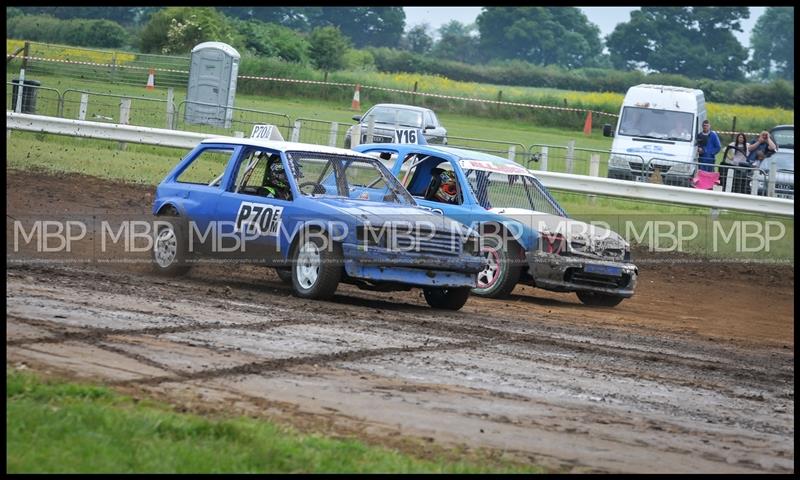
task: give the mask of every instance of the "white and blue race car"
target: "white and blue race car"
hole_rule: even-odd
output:
[[[158,186],[152,212],[158,219],[153,253],[155,270],[170,275],[183,274],[195,263],[207,259],[255,262],[276,268],[281,280],[292,284],[295,294],[303,298],[330,299],[342,281],[364,288],[384,291],[422,288],[427,301],[432,307],[456,310],[463,306],[477,281],[476,274],[485,268],[485,260],[479,253],[479,235],[451,219],[418,206],[413,198],[379,160],[350,150],[306,144],[250,138],[219,137],[205,140],[186,155]]]
[[[487,266],[478,276],[478,284],[472,293],[489,298],[498,298],[508,295],[519,282],[552,291],[575,292],[583,303],[596,306],[614,306],[633,295],[637,281],[638,269],[631,261],[629,243],[609,229],[571,219],[549,192],[530,171],[513,161],[477,151],[437,145],[373,143],[356,146],[353,150],[372,155],[390,163],[391,170],[421,206],[426,206],[478,231],[482,238],[482,250],[487,260]]]

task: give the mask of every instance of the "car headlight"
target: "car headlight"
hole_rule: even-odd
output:
[[[674,174],[691,174],[696,166],[691,163],[676,163],[672,164],[669,170],[669,173]]]
[[[609,166],[613,167],[624,168],[628,168],[629,166],[628,160],[623,157],[619,156],[616,156],[612,155],[609,159]]]

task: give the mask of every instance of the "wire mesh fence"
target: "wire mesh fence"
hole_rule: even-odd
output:
[[[22,98],[20,102],[20,113],[24,113],[51,116],[59,116],[60,109],[61,95],[57,89],[25,84],[22,87]],[[6,103],[8,111],[16,111],[17,104],[19,97],[19,82],[6,82],[7,86]]]
[[[179,103],[176,111],[174,129],[231,136],[239,135],[248,136],[254,125],[265,124],[275,125],[286,140],[291,136],[292,124],[290,117],[286,114],[259,110],[225,106],[210,103],[189,101],[185,100]]]

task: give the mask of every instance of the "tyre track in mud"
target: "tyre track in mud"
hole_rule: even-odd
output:
[[[635,472],[794,472],[793,352],[792,323],[751,340],[742,322],[734,336],[693,321],[698,312],[647,310],[637,298],[617,309],[601,311],[577,306],[561,297],[522,287],[506,302],[471,298],[461,312],[431,311],[415,291],[393,294],[364,292],[343,284],[332,301],[317,302],[295,298],[270,269],[249,265],[203,265],[181,280],[152,276],[146,265],[124,264],[41,265],[7,260],[7,362],[89,378],[130,391],[154,395],[202,411],[279,411],[278,420],[303,423],[312,416],[324,433],[341,432],[385,443],[407,436],[442,445],[463,445],[503,452],[562,471]],[[52,182],[51,198],[67,212],[107,198],[109,205],[130,206],[145,197],[145,187],[87,188],[65,194],[76,185]],[[668,268],[651,294],[644,285],[640,298],[662,299],[680,293],[667,283],[682,270]],[[12,180],[17,190],[8,201],[10,210],[30,210],[23,181]],[[786,316],[786,306],[765,306],[769,311]],[[92,244],[77,251],[92,252]]]

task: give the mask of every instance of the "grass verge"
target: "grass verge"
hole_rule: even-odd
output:
[[[543,471],[538,467],[513,464],[497,465],[484,464],[478,458],[460,462],[419,459],[394,450],[367,445],[359,441],[305,434],[267,421],[244,417],[209,418],[187,413],[176,413],[170,406],[148,400],[138,401],[103,387],[43,378],[7,367],[7,473],[134,473],[166,472],[181,473],[271,472],[275,473],[324,472],[389,472],[472,473],[485,472],[534,473]]]

